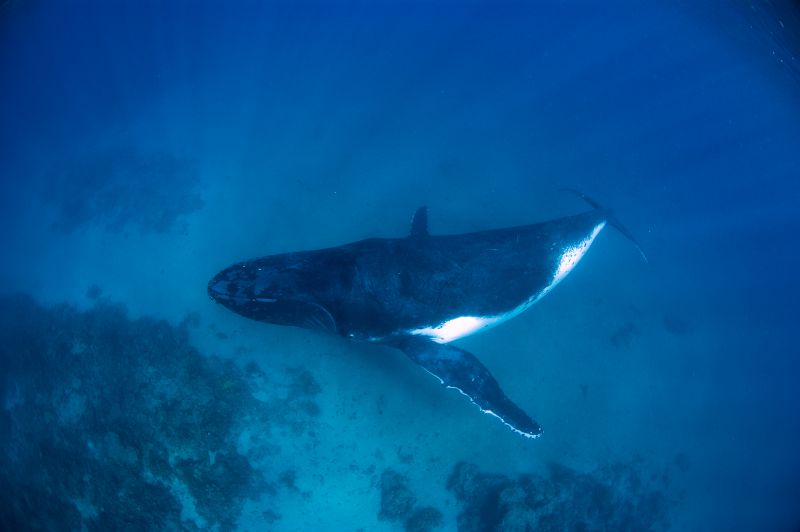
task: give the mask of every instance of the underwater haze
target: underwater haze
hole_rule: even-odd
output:
[[[0,530],[232,530],[256,531],[799,530],[800,526],[800,352],[797,334],[800,258],[800,7],[792,1],[646,2],[53,2],[0,0]],[[430,376],[398,350],[305,329],[245,320],[209,299],[206,285],[216,273],[237,262],[272,254],[329,247],[371,237],[406,237],[414,210],[427,204],[431,235],[456,234],[546,221],[592,209],[560,188],[578,189],[611,208],[648,253],[648,262],[615,230],[602,231],[570,276],[514,320],[452,344],[478,354],[507,394],[545,429],[537,440],[521,437]]]

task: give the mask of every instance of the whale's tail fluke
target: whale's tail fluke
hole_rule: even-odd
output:
[[[649,262],[647,256],[638,241],[628,229],[617,219],[612,210],[607,209],[594,199],[579,191],[571,188],[560,188],[559,190],[577,195],[592,207],[596,209],[604,210],[608,212],[608,222],[615,228],[625,237],[631,241],[639,252],[646,264]]]

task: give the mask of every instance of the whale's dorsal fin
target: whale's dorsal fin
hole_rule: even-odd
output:
[[[412,223],[410,235],[412,237],[425,237],[429,236],[428,229],[428,211],[427,206],[422,206],[417,209],[412,219]]]

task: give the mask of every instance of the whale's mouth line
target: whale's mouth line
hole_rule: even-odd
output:
[[[221,278],[217,276],[209,282],[207,291],[210,298],[214,301],[221,304],[225,304],[242,305],[250,303],[276,303],[280,301],[276,298],[262,297],[254,297],[245,295],[239,290],[231,290],[231,284],[234,288],[237,286],[228,279]]]
[[[252,303],[276,303],[280,300],[272,298],[256,298],[241,296],[234,296],[223,294],[209,294],[214,301],[220,302],[241,304]]]

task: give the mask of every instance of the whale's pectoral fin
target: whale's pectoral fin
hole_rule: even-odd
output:
[[[541,427],[507,397],[500,388],[496,380],[474,355],[466,351],[447,344],[440,344],[421,336],[404,335],[396,337],[387,343],[405,352],[409,358],[440,379],[445,386],[457,389],[470,398],[483,412],[494,415],[515,431],[531,439],[540,436],[542,432]]]

